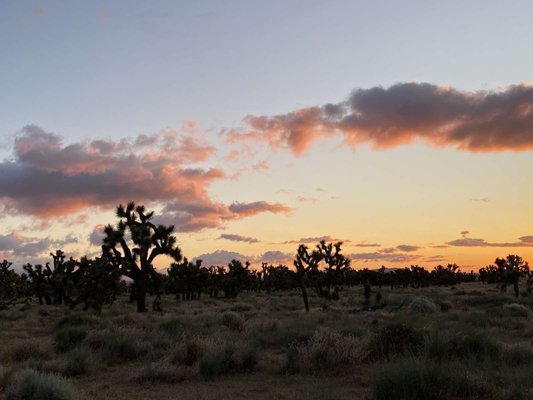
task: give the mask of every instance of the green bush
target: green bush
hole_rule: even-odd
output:
[[[466,373],[446,365],[429,364],[417,359],[410,359],[387,365],[376,374],[371,382],[372,400],[438,400],[478,398],[483,398],[482,392],[473,382],[469,380]]]
[[[242,331],[244,328],[245,321],[243,317],[238,313],[233,311],[225,311],[222,315],[222,323],[231,330],[236,331]]]
[[[6,351],[8,358],[12,359],[13,361],[20,362],[26,361],[31,359],[38,360],[48,360],[51,356],[51,350],[43,342],[33,339],[25,340],[18,342],[13,343],[12,345],[7,347]]]
[[[13,386],[9,388],[6,394],[6,400],[70,400],[75,399],[75,391],[73,385],[66,379],[58,375],[52,374],[41,373],[30,369],[26,369],[20,373],[16,382]]]
[[[77,348],[68,353],[65,358],[63,370],[63,373],[68,376],[75,376],[82,375],[88,372],[90,368],[91,358],[90,352],[85,349],[81,348]]]
[[[231,344],[227,344],[218,348],[214,348],[206,352],[200,361],[199,366],[199,373],[203,380],[212,380],[222,375],[227,374],[249,371],[253,371],[258,361],[257,351],[255,347],[250,346],[239,348]]]
[[[300,372],[311,374],[337,374],[350,372],[349,368],[367,359],[368,357],[368,349],[365,343],[360,339],[349,336],[344,336],[330,329],[322,328],[317,330],[308,343],[296,344],[290,347],[287,353],[287,372],[291,373]]]
[[[371,338],[370,347],[371,357],[381,359],[388,359],[395,355],[406,354],[418,354],[423,349],[424,343],[424,335],[413,327],[402,322],[394,321],[388,323],[383,327]]]
[[[134,382],[142,384],[147,383],[173,383],[179,381],[179,376],[175,367],[172,366],[165,363],[152,363],[141,368],[141,370],[134,375],[133,375],[132,379]]]
[[[431,359],[439,362],[451,359],[481,361],[490,360],[495,361],[499,360],[501,352],[501,345],[485,335],[478,333],[467,335],[461,334],[447,335],[439,333],[439,331],[434,331],[429,336],[426,346],[426,355]]]
[[[164,331],[171,334],[175,334],[182,333],[185,329],[185,325],[181,319],[174,318],[176,319],[171,319],[164,321],[159,324],[159,328]]]
[[[223,348],[210,351],[205,354],[200,361],[199,368],[200,376],[205,380],[212,380],[229,371],[234,367],[233,360],[235,349],[233,345],[225,345]]]
[[[76,326],[72,327],[64,327],[57,331],[54,335],[54,347],[56,351],[61,352],[65,352],[72,349],[81,343],[85,338],[87,334],[86,328],[82,326]]]

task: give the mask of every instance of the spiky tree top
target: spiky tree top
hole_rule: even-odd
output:
[[[346,269],[350,266],[350,260],[341,254],[341,247],[344,242],[330,243],[326,244],[326,243],[323,239],[317,246],[317,250],[320,255],[320,258],[326,263],[328,270],[332,270],[336,272],[342,271]]]
[[[322,257],[319,251],[315,250],[310,253],[308,247],[302,243],[298,248],[296,256],[294,261],[294,265],[296,268],[298,274],[302,275],[309,271],[313,270],[317,268],[320,261],[321,261]]]
[[[159,255],[167,255],[179,262],[182,256],[181,251],[177,245],[176,238],[173,234],[174,226],[156,225],[151,222],[154,212],[146,212],[145,207],[141,205],[137,206],[131,201],[125,208],[122,204],[117,208],[116,215],[120,219],[117,226],[107,225],[104,230],[105,236],[102,247],[103,253],[106,258],[118,267],[123,275],[135,280],[141,275],[152,274],[153,270],[153,262]]]

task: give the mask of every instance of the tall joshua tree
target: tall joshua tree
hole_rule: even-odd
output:
[[[116,215],[120,219],[115,229],[112,225],[107,225],[104,230],[105,235],[102,247],[104,257],[120,269],[121,274],[132,279],[135,291],[138,312],[146,312],[146,297],[149,281],[159,281],[156,277],[157,272],[152,265],[157,256],[166,255],[178,262],[182,259],[181,251],[176,243],[176,238],[173,234],[174,226],[156,225],[151,222],[154,212],[146,212],[145,207],[141,205],[137,206],[131,201],[126,207],[119,205],[116,211]]]
[[[341,250],[342,242],[332,243],[327,243],[323,240],[316,246],[321,259],[325,262],[326,266],[324,283],[325,285],[325,291],[323,292],[323,296],[329,299],[338,299],[338,285],[343,281],[342,277],[350,265],[350,260],[341,254]],[[331,294],[331,287],[334,287],[335,291]]]
[[[310,253],[309,254],[308,247],[302,244],[298,248],[295,260],[294,261],[294,265],[296,269],[297,278],[302,294],[304,305],[307,313],[309,310],[309,305],[307,291],[307,276],[308,272],[318,269],[318,264],[321,259],[320,253],[316,250]]]

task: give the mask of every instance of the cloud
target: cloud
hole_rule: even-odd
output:
[[[251,166],[254,171],[262,172],[267,171],[269,168],[269,163],[267,160],[263,160],[259,162]]]
[[[0,251],[4,257],[22,259],[26,259],[29,257],[33,257],[47,253],[53,250],[58,249],[70,244],[77,243],[77,239],[74,235],[69,235],[63,239],[59,240],[55,240],[48,237],[43,238],[39,238],[24,236],[17,232],[14,231],[6,235],[0,235]]]
[[[396,263],[408,263],[413,262],[421,258],[419,255],[411,254],[397,253],[375,252],[367,252],[365,253],[356,253],[348,255],[348,259],[349,258],[355,261],[371,262],[376,261]]]
[[[475,202],[487,203],[491,200],[485,197],[482,198],[471,198],[468,200]]]
[[[400,245],[396,246],[396,250],[397,249],[404,252],[411,252],[416,251],[420,249],[420,246],[410,245]]]
[[[318,200],[318,199],[313,197],[301,196],[301,195],[296,197],[296,201],[300,203],[311,203],[313,204],[317,202]]]
[[[381,247],[381,244],[377,243],[368,243],[365,241],[362,242],[349,245],[355,247],[364,247],[362,248],[371,247]]]
[[[210,266],[215,265],[223,266],[229,263],[233,260],[237,260],[243,262],[243,263],[251,258],[240,253],[223,250],[217,250],[211,253],[206,253],[193,258],[192,261],[194,262],[197,260],[202,260],[202,265],[206,267]]]
[[[310,237],[304,237],[297,240],[290,240],[279,243],[280,244],[305,244],[314,243],[318,244],[320,241],[333,242],[339,242],[348,243],[351,241],[349,240],[344,240],[335,238],[329,235],[324,235],[326,236]]]
[[[310,107],[274,116],[246,116],[240,128],[223,131],[229,143],[266,142],[273,149],[288,148],[296,155],[301,155],[317,140],[324,137],[341,136],[345,144],[353,148],[368,142],[375,149],[393,148],[420,140],[439,147],[454,147],[463,151],[476,152],[524,151],[533,149],[533,87],[526,84],[512,85],[498,91],[464,91],[434,84],[410,82],[396,84],[387,88],[379,87],[354,90],[347,100],[336,103]]]
[[[468,238],[464,236],[462,239],[458,239],[445,243],[450,246],[461,247],[533,247],[533,236],[523,236],[518,238],[519,242],[488,242],[484,239],[478,238]]]
[[[132,200],[149,205],[162,203],[165,215],[160,216],[161,220],[175,225],[178,231],[190,232],[206,228],[218,227],[227,221],[256,215],[263,212],[283,213],[291,210],[283,204],[260,201],[227,205],[213,200],[208,191],[212,183],[227,178],[220,168],[200,168],[195,164],[207,161],[215,150],[203,136],[194,132],[195,127],[188,125],[185,131],[165,129],[150,135],[140,135],[132,139],[113,140],[101,139],[64,145],[60,137],[35,125],[27,125],[17,136],[14,143],[14,160],[0,162],[0,205],[12,214],[33,216],[42,219],[62,217],[90,208],[112,208]]]
[[[232,241],[242,242],[251,243],[257,243],[261,242],[256,238],[248,237],[236,234],[221,234],[218,239],[224,239]]]
[[[294,255],[290,253],[286,253],[281,251],[267,251],[260,256],[257,261],[270,263],[277,264],[282,264],[291,265],[294,258]]]
[[[105,236],[104,231],[104,227],[106,227],[102,224],[97,224],[93,229],[89,236],[89,241],[91,245],[97,246],[101,246],[103,242],[103,240]]]
[[[248,203],[244,202],[235,202],[230,205],[229,209],[231,212],[241,216],[252,216],[263,212],[280,213],[289,213],[292,209],[281,203],[272,203],[265,201],[256,201]]]

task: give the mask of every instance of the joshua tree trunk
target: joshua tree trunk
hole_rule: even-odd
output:
[[[147,289],[146,280],[142,278],[141,278],[135,282],[135,291],[136,297],[137,311],[140,312],[144,312],[148,311],[146,307],[146,299]]]
[[[309,305],[308,300],[307,289],[304,282],[301,280],[300,284],[303,300],[306,312],[309,312]]]

